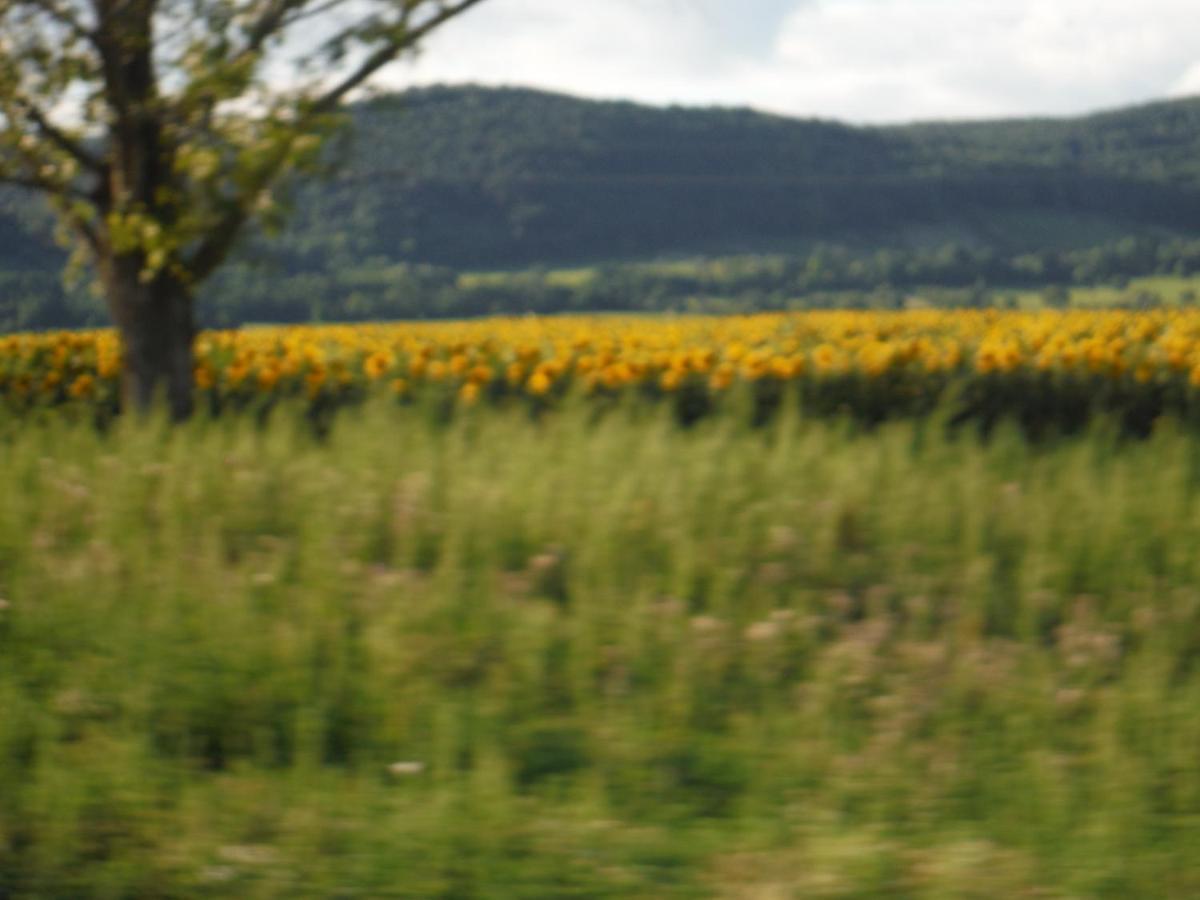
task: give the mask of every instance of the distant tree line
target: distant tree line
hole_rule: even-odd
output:
[[[593,312],[743,312],[824,307],[898,308],[917,290],[933,305],[986,305],[999,290],[1043,290],[1048,303],[1065,302],[1065,288],[1074,285],[1123,285],[1131,278],[1150,275],[1200,276],[1200,239],[1132,237],[1087,249],[1038,251],[1010,255],[954,243],[931,248],[860,251],[840,245],[818,245],[811,253],[616,264],[566,270],[538,269],[465,274],[446,267],[377,261],[327,272],[278,273],[267,267],[238,266],[220,275],[206,291],[201,306],[203,324],[214,328],[261,322],[357,321]],[[89,327],[107,324],[101,306],[83,291],[65,289],[57,275],[36,271],[0,274],[0,330]]]

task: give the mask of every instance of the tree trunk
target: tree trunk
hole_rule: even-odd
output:
[[[165,399],[171,420],[186,420],[193,412],[194,330],[193,297],[187,284],[162,273],[146,283],[139,278],[140,266],[137,261],[117,260],[104,267],[107,271],[103,280],[109,307],[122,339],[125,359],[123,391],[123,406],[143,414]]]

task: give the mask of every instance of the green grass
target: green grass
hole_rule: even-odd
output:
[[[440,427],[391,408],[347,412],[324,444],[280,416],[263,430],[245,421],[198,422],[174,431],[126,422],[109,436],[53,420],[0,431],[0,897],[1115,897],[1192,897],[1200,894],[1200,553],[1200,444],[1166,426],[1147,441],[1123,444],[1101,432],[1035,448],[1003,428],[986,444],[914,421],[859,434],[848,426],[788,421],[754,432],[719,418],[685,431],[662,419],[615,414],[595,423],[573,408],[539,422],[485,410]]]
[[[1077,285],[1067,289],[1068,302],[1071,307],[1091,309],[1101,309],[1135,303],[1140,296],[1168,306],[1193,306],[1200,297],[1200,278],[1165,276],[1148,276],[1130,279],[1125,287],[1110,285],[1097,285],[1093,286]],[[998,295],[1011,298],[1017,307],[1025,309],[1041,309],[1045,304],[1042,291],[996,291]]]
[[[524,277],[537,277],[549,286],[575,289],[586,286],[596,278],[596,269],[585,267],[530,271],[526,270],[484,272],[463,272],[457,278],[456,282],[459,289],[500,288],[508,286]]]

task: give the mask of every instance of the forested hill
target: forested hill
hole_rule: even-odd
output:
[[[653,108],[625,102],[596,102],[529,90],[436,87],[378,98],[353,109],[356,125],[340,149],[341,172],[333,181],[306,185],[298,192],[295,214],[285,234],[257,241],[246,254],[259,268],[228,270],[217,286],[225,319],[237,320],[242,296],[286,289],[300,303],[324,303],[349,280],[382,286],[398,264],[425,264],[462,271],[571,265],[658,257],[771,253],[802,256],[818,245],[838,244],[861,251],[955,246],[1003,254],[1100,246],[1128,236],[1200,238],[1200,98],[1158,103],[1080,118],[864,127],[767,115],[741,109]],[[0,308],[3,325],[81,320],[44,307],[62,257],[50,240],[51,224],[43,206],[26,196],[0,190]],[[84,310],[89,303],[63,294],[51,301]],[[381,293],[370,311],[388,310]],[[270,316],[303,314],[275,309]]]
[[[1072,215],[1114,236],[1153,226],[1185,231],[1200,230],[1200,99],[1169,102],[1076,119],[933,124],[883,128],[856,128],[832,122],[788,119],[735,109],[653,108],[618,102],[592,102],[533,91],[437,88],[379,100],[357,110],[357,137],[341,182],[312,192],[294,231],[316,240],[330,223],[345,224],[357,253],[464,267],[501,267],[639,256],[651,253],[789,249],[797,242],[834,239],[878,244],[933,230],[941,241],[958,232],[969,239],[1011,246]]]

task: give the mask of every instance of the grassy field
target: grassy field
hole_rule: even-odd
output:
[[[601,417],[575,405],[540,420],[479,406],[442,425],[374,403],[342,415],[327,442],[315,442],[280,410],[265,429],[243,419],[198,422],[174,431],[125,422],[108,435],[53,419],[0,430],[0,897],[494,898],[599,897],[1192,897],[1200,895],[1200,505],[1200,443],[1165,424],[1147,441],[1122,443],[1099,427],[1083,436],[1034,447],[1003,427],[986,443],[916,420],[861,433],[848,425],[781,419],[755,432],[720,416],[683,430],[665,412]]]
[[[1137,306],[1140,300],[1151,306],[1181,307],[1194,306],[1200,296],[1200,279],[1187,277],[1159,276],[1131,278],[1125,286],[1105,285],[1076,285],[1065,289],[1066,304],[1077,309],[1107,309],[1123,306]],[[1045,291],[1009,291],[997,290],[995,296],[1006,298],[1011,305],[1023,309],[1040,309],[1045,307]]]

